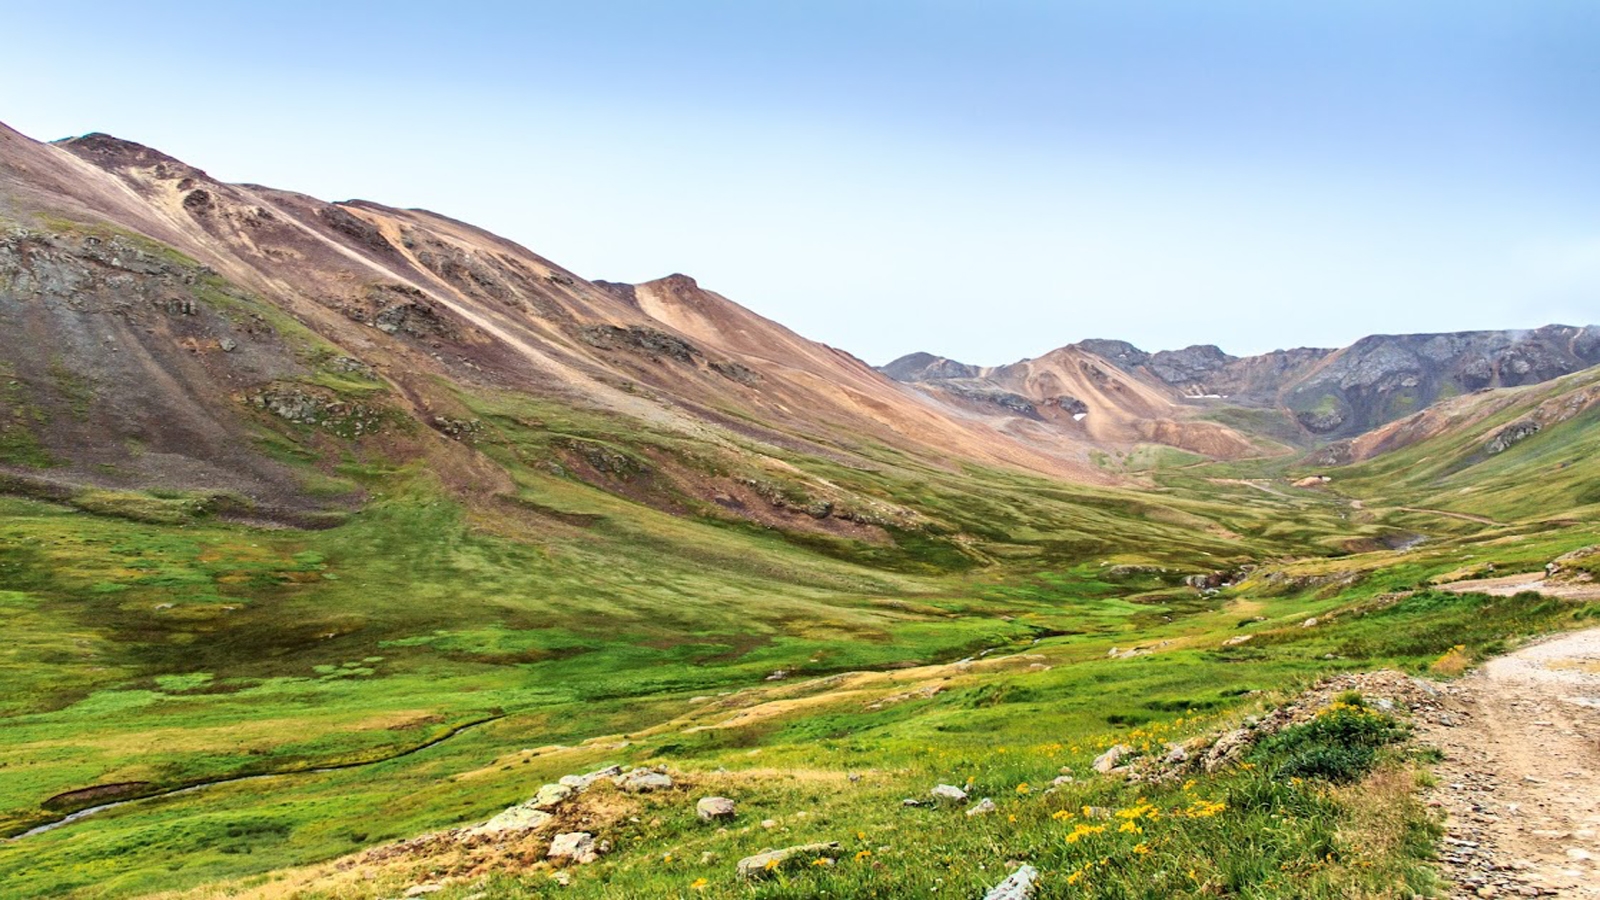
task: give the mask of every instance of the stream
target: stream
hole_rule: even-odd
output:
[[[499,720],[505,716],[494,716],[456,726],[437,738],[382,758],[306,769],[226,777],[88,807],[65,815],[58,819],[36,826],[9,839],[16,841],[58,829],[108,810],[140,802],[198,792],[218,786],[267,779],[272,779],[331,772],[366,767],[406,757],[438,745],[470,729]]]

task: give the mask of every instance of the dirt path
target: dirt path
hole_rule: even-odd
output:
[[[1476,523],[1494,526],[1499,526],[1504,524],[1491,519],[1477,515],[1444,510],[1423,508],[1399,507],[1400,510],[1409,512],[1429,514],[1459,519]]]
[[[1456,885],[1452,898],[1535,896],[1600,899],[1600,628],[1544,640],[1493,661],[1444,690],[1443,714],[1417,722],[1420,739],[1445,753],[1428,803],[1448,813],[1447,834],[1442,845],[1443,871]]]
[[[1572,581],[1548,580],[1542,571],[1537,572],[1455,582],[1439,585],[1439,589],[1459,593],[1479,593],[1507,597],[1530,591],[1569,600],[1591,600],[1600,599],[1600,583]]]

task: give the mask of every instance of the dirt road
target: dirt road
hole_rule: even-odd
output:
[[[1535,896],[1600,899],[1600,628],[1544,640],[1497,659],[1445,689],[1445,715],[1417,724],[1420,740],[1443,751],[1446,760],[1435,770],[1439,780],[1428,801],[1448,813],[1448,830],[1442,848],[1444,874],[1456,883],[1452,898]]]

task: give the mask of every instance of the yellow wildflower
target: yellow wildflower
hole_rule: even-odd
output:
[[[1145,855],[1151,852],[1147,842],[1141,842],[1132,848],[1134,853],[1141,855]]]
[[[709,881],[706,878],[702,877],[691,883],[690,888],[697,891],[703,890],[709,885]]]
[[[1031,791],[1031,786],[1025,782],[1017,785],[1015,791],[1019,795],[1028,795]]]
[[[1051,818],[1058,821],[1063,821],[1074,818],[1074,814],[1067,810],[1058,810],[1052,814]]]
[[[854,858],[856,861],[860,861],[872,855],[871,850],[865,849],[857,852]]]

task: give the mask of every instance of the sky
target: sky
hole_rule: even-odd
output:
[[[100,131],[154,146],[222,179],[433,210],[491,229],[588,278],[638,282],[676,272],[807,335],[879,364],[915,350],[993,366],[1090,337],[1127,339],[1150,351],[1210,342],[1238,355],[1294,346],[1340,346],[1367,334],[1600,323],[1600,4],[1589,0],[1286,3],[1281,0],[930,0],[434,3],[409,2],[8,3],[0,68],[0,120],[39,140]]]

